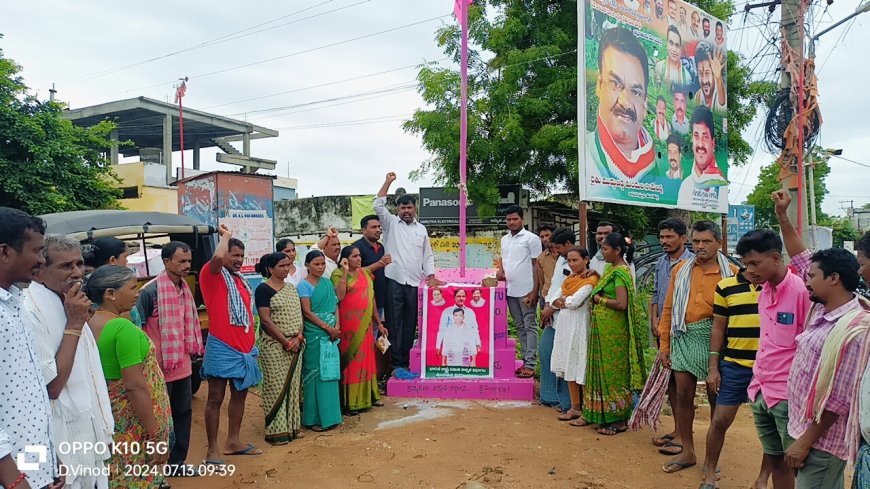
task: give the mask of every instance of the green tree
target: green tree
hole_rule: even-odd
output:
[[[851,220],[846,217],[838,217],[834,218],[826,218],[824,222],[819,222],[820,225],[828,226],[832,228],[833,232],[832,240],[834,248],[842,248],[844,241],[856,241],[861,238],[861,233],[854,225]]]
[[[483,0],[470,7],[469,51],[468,166],[469,191],[475,202],[495,202],[495,185],[521,182],[542,194],[564,189],[574,193],[578,192],[577,97],[577,0]],[[439,183],[450,185],[458,182],[460,78],[457,70],[425,65],[418,74],[421,95],[430,108],[418,110],[404,126],[405,130],[421,137],[423,146],[434,155],[415,172],[416,176],[431,173]],[[750,70],[737,53],[730,52],[727,60],[729,125],[728,142],[732,165],[746,163],[752,149],[740,134],[755,116],[758,105],[773,91],[770,85],[750,81]],[[452,22],[437,30],[436,41],[458,64],[460,53],[459,26]],[[695,5],[726,21],[734,11],[731,0],[696,0]],[[501,9],[496,17],[486,16],[487,8]],[[478,48],[492,54],[486,61]]]
[[[0,201],[0,205],[21,209],[32,214],[41,214],[65,211],[116,207],[120,191],[110,186],[114,178],[105,155],[110,146],[108,136],[114,125],[106,121],[91,128],[80,128],[63,118],[63,105],[51,102],[41,102],[31,95],[19,74],[20,68],[0,50],[0,142]]]

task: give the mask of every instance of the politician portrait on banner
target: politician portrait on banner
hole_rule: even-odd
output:
[[[578,86],[580,133],[579,156],[580,193],[582,200],[726,213],[728,209],[728,180],[726,63],[727,51],[723,24],[695,7],[680,0],[671,0],[682,18],[692,19],[691,25],[672,16],[652,15],[629,0],[585,0],[578,51],[583,53]],[[715,35],[709,32],[711,21],[716,27]]]
[[[493,376],[493,323],[494,313],[492,297],[493,289],[467,284],[450,284],[437,288],[424,287],[423,313],[421,369],[423,378],[476,378]]]

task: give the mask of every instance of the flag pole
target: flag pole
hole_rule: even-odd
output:
[[[185,178],[184,150],[185,152],[184,142],[183,108],[182,103],[183,96],[186,94],[186,82],[188,78],[186,77],[180,79],[181,82],[176,91],[176,96],[179,107],[179,132],[180,140],[181,162],[181,180]]]
[[[460,277],[465,277],[466,265],[466,231],[467,217],[466,213],[467,201],[467,103],[468,25],[468,1],[460,0],[461,10],[460,18],[461,32],[461,103],[460,126],[460,193],[459,218],[460,223],[459,236],[459,251]]]

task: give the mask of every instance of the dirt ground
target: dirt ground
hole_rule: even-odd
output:
[[[263,455],[224,457],[226,463],[235,465],[235,475],[169,479],[174,489],[203,488],[211,489],[277,487],[322,488],[368,488],[397,487],[491,489],[537,488],[697,488],[701,481],[704,440],[709,420],[708,407],[699,408],[695,429],[700,464],[675,474],[665,474],[660,467],[668,458],[656,452],[650,442],[652,432],[624,433],[612,437],[600,436],[592,428],[574,428],[556,420],[556,410],[517,402],[475,401],[449,401],[385,398],[386,406],[346,419],[342,427],[327,433],[304,432],[304,437],[282,447],[270,447],[263,440],[263,413],[259,397],[249,395],[242,439],[264,449]],[[729,433],[720,464],[722,472],[721,488],[748,488],[758,472],[761,454],[750,411],[744,405]],[[206,446],[203,418],[206,385],[194,398],[194,422],[189,463],[199,463],[204,459]],[[222,418],[221,442],[225,436],[226,414]],[[672,428],[672,419],[664,417],[664,429]]]

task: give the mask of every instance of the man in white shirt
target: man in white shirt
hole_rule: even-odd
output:
[[[385,269],[388,298],[385,309],[388,320],[389,339],[392,346],[392,367],[395,375],[399,369],[408,370],[410,359],[410,351],[413,346],[417,327],[417,305],[419,284],[425,280],[432,286],[441,284],[435,277],[434,256],[426,228],[416,220],[416,201],[411,195],[403,195],[397,199],[398,215],[391,214],[386,207],[386,197],[390,186],[396,179],[396,173],[389,172],[374,202],[374,209],[381,223],[383,232],[382,236],[386,253],[391,255],[392,261]]]
[[[656,103],[655,136],[661,141],[667,140],[670,134],[671,128],[666,116],[666,102],[663,96],[658,96]]]
[[[600,221],[596,229],[596,241],[598,249],[596,254],[591,258],[589,265],[589,269],[595,271],[600,277],[604,275],[604,271],[606,264],[606,262],[601,251],[601,247],[605,237],[615,231],[615,227],[612,223],[605,221]],[[636,279],[635,265],[632,262],[629,266],[633,279]]]
[[[51,409],[46,384],[34,348],[31,319],[24,307],[23,294],[14,284],[31,282],[34,270],[45,262],[42,253],[45,225],[41,220],[16,209],[0,207],[0,343],[4,352],[0,359],[0,484],[7,488],[11,486],[21,489],[63,486],[64,478],[59,476],[55,446],[52,439]],[[18,468],[17,458],[22,458],[27,466]],[[37,450],[24,450],[27,445]]]
[[[108,391],[95,338],[86,322],[89,318],[91,303],[80,289],[84,272],[84,263],[79,242],[61,235],[46,235],[44,248],[45,264],[38,270],[36,279],[25,292],[25,305],[33,321],[36,353],[45,379],[52,379],[47,385],[51,405],[54,436],[55,444],[87,443],[111,446],[114,423]],[[78,449],[63,454],[65,464],[69,469],[66,487],[78,489],[107,489],[108,480],[105,462],[111,455],[110,450]]]
[[[715,140],[712,110],[700,104],[693,112],[692,117],[692,145],[694,160],[691,172],[686,177],[681,184],[678,196],[678,204],[684,208],[693,208],[700,211],[724,213],[728,212],[728,193],[727,180],[715,161]]]
[[[668,167],[669,168],[666,174],[669,179],[682,180],[682,151],[681,146],[682,142],[682,138],[675,133],[672,133],[666,140]]]
[[[674,85],[673,91],[674,114],[671,120],[672,124],[671,125],[673,132],[684,136],[690,132],[690,124],[689,119],[686,114],[687,106],[687,90],[685,85]]]
[[[338,263],[341,247],[341,243],[338,235],[338,231],[333,227],[329,227],[326,233],[316,244],[311,247],[311,250],[323,251],[326,263],[326,267],[323,276],[326,280],[331,278],[333,272],[339,267]]]
[[[454,304],[448,307],[443,312],[439,324],[439,334],[444,331],[452,325],[453,313],[455,309],[462,309],[464,316],[464,324],[473,329],[479,329],[475,312],[467,305],[467,291],[464,289],[454,289]]]
[[[727,111],[727,95],[724,81],[725,77],[724,69],[726,61],[723,54],[717,56],[712,46],[707,41],[702,41],[697,45],[694,58],[700,86],[695,98],[696,103],[707,107],[719,115],[725,115]]]
[[[538,236],[523,228],[523,209],[515,204],[506,209],[506,223],[510,232],[501,239],[501,260],[498,272],[498,279],[507,281],[507,304],[517,330],[517,336],[522,348],[523,366],[517,375],[526,379],[534,376],[537,359],[538,328],[536,318],[536,309],[540,287],[538,275],[535,273],[536,259],[542,252],[542,245]]]

